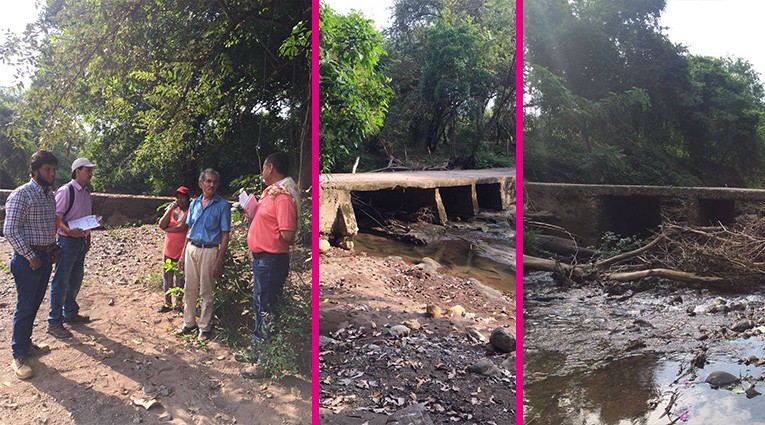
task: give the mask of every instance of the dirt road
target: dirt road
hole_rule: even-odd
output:
[[[0,424],[105,424],[155,423],[234,424],[309,424],[311,420],[311,383],[298,377],[286,378],[279,382],[245,380],[238,375],[241,364],[234,360],[231,350],[214,341],[204,346],[196,346],[175,336],[174,332],[183,322],[179,313],[157,313],[163,295],[157,285],[160,281],[162,232],[154,226],[94,231],[93,248],[87,257],[84,284],[79,296],[82,313],[91,315],[92,323],[72,326],[73,338],[58,340],[45,333],[48,300],[47,295],[38,314],[33,333],[33,341],[51,345],[50,353],[32,361],[35,376],[27,381],[18,381],[10,367],[12,319],[16,299],[14,281],[7,268],[10,263],[11,249],[5,238],[0,238],[0,346],[5,354],[0,359]],[[149,399],[153,396],[159,403],[148,410],[133,403],[133,399]]]

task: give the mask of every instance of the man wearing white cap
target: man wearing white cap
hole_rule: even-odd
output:
[[[90,232],[77,228],[69,228],[68,223],[73,220],[92,215],[92,202],[89,187],[95,165],[85,158],[77,158],[72,165],[72,180],[58,189],[55,196],[56,200],[56,213],[58,220],[58,244],[61,249],[61,257],[56,265],[50,293],[50,307],[47,332],[57,338],[66,338],[72,336],[71,332],[64,327],[63,323],[83,323],[91,321],[89,316],[79,315],[79,305],[75,302],[83,281],[85,256],[90,247]]]

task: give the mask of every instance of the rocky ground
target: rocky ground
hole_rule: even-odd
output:
[[[44,300],[34,328],[33,342],[50,344],[51,352],[31,362],[36,376],[27,381],[18,381],[10,367],[10,344],[15,297],[14,281],[8,270],[12,250],[6,240],[0,237],[0,346],[6,347],[4,365],[0,369],[0,424],[128,424],[132,423],[259,424],[307,424],[311,422],[311,384],[303,377],[288,377],[278,382],[245,380],[238,375],[242,364],[235,361],[231,349],[214,341],[202,345],[175,336],[174,331],[183,323],[180,313],[157,313],[162,297],[160,286],[162,232],[155,226],[94,231],[92,251],[87,256],[84,284],[79,296],[82,313],[91,315],[92,323],[72,326],[74,336],[65,340],[58,340],[45,333],[48,298]],[[149,408],[136,404],[143,401],[146,407],[151,399],[157,401]]]
[[[583,412],[600,412],[600,421],[589,418],[587,423],[664,423],[644,420],[655,411],[661,412],[673,402],[662,396],[669,390],[683,395],[691,385],[703,385],[706,378],[724,364],[741,364],[733,372],[752,375],[750,382],[760,387],[765,381],[756,367],[765,364],[761,341],[765,339],[765,294],[757,286],[730,287],[684,284],[653,278],[631,283],[614,283],[573,286],[556,282],[549,273],[533,272],[524,277],[525,316],[524,331],[526,419],[536,424],[568,424],[581,423]],[[714,408],[726,394],[721,392],[694,401],[691,412]],[[663,364],[673,365],[668,377],[661,377]]]
[[[487,287],[476,280],[441,274],[433,264],[409,264],[399,257],[379,258],[332,248],[320,259],[321,317],[320,325],[321,424],[403,424],[424,423],[515,424],[515,378],[514,301],[511,296]]]

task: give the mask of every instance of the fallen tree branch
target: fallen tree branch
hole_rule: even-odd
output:
[[[622,261],[633,258],[649,250],[663,240],[664,236],[665,235],[661,234],[648,244],[642,247],[632,251],[624,253],[602,260],[598,261],[594,264],[594,268],[600,270]]]
[[[705,276],[700,276],[693,273],[669,269],[659,268],[651,269],[633,272],[614,273],[607,275],[608,279],[621,282],[625,282],[637,280],[647,277],[654,276],[684,282],[702,282],[713,283],[725,281],[724,279],[719,277]]]
[[[574,276],[580,278],[585,275],[585,270],[581,267],[574,266],[554,260],[524,255],[523,258],[523,262],[524,268],[559,273],[569,276]]]

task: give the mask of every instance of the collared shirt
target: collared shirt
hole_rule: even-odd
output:
[[[219,195],[215,194],[206,207],[202,207],[202,195],[192,201],[187,214],[186,222],[189,227],[187,238],[194,243],[210,245],[220,244],[221,240],[221,232],[226,232],[230,231],[231,214],[230,205]]]
[[[6,214],[3,231],[10,244],[16,252],[30,261],[37,257],[30,245],[45,246],[55,243],[56,219],[56,203],[53,191],[49,188],[44,190],[33,178],[30,181],[14,190],[9,196],[5,204]]]
[[[68,184],[62,186],[57,190],[55,195],[56,203],[56,214],[66,223],[71,220],[78,219],[92,214],[92,199],[89,191],[74,180],[69,183],[75,190],[74,202],[69,212],[64,217],[64,214],[69,206],[69,191]],[[68,236],[60,228],[57,231],[59,235]],[[88,234],[89,232],[84,233]]]
[[[266,252],[274,254],[289,253],[289,245],[281,237],[281,231],[297,231],[297,203],[291,191],[286,187],[277,183],[268,187],[263,193],[248,231],[247,241],[249,249],[256,253]]]

